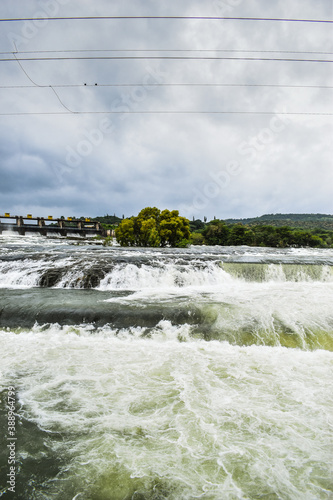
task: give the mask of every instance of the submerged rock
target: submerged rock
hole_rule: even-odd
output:
[[[80,281],[81,283],[81,287],[84,288],[94,288],[98,286],[101,280],[105,277],[105,273],[100,267],[94,266],[88,270],[82,277]]]
[[[56,285],[59,282],[66,271],[65,269],[61,268],[54,268],[48,270],[44,272],[40,279],[39,284],[42,287],[52,287]]]
[[[39,287],[52,287],[58,284],[61,280],[65,280],[65,286],[71,288],[81,288],[88,289],[97,287],[102,279],[105,277],[105,271],[97,266],[92,266],[89,270],[83,271],[82,275],[78,276],[71,275],[71,271],[70,268],[55,268],[46,270],[42,275],[39,282]]]

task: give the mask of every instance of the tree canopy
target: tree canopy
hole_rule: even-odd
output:
[[[179,212],[176,210],[170,211],[166,209],[162,211],[155,207],[146,207],[135,217],[124,219],[115,230],[115,235],[118,242],[123,246],[166,247],[164,246],[180,247],[189,245],[190,231],[189,220],[184,217],[179,216]]]
[[[270,225],[245,225],[240,223],[232,224],[228,224],[224,221],[218,220],[213,220],[201,231],[202,239],[197,237],[191,241],[195,244],[222,245],[241,245],[256,246],[279,247],[288,247],[292,246],[297,247],[301,246],[322,247],[332,246],[332,238],[333,234],[330,232],[321,232],[317,234],[313,231],[300,230],[286,226],[275,227]]]

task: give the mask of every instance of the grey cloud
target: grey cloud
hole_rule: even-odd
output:
[[[103,115],[48,115],[0,117],[0,210],[29,212],[33,208],[42,215],[51,210],[54,215],[94,215],[108,213],[131,215],[150,204],[165,208],[185,209],[187,216],[247,217],[269,212],[298,211],[331,212],[331,117],[292,116],[284,127],[282,117],[270,115],[146,115],[121,113]],[[0,85],[31,85],[32,88],[2,89],[0,99],[2,112],[29,111],[67,112],[66,108],[74,111],[207,110],[312,111],[329,112],[331,90],[261,87],[152,87],[151,83],[209,83],[331,85],[329,64],[237,61],[82,61],[22,62],[24,72],[17,62],[3,63]],[[48,22],[20,44],[19,51],[102,49],[185,49],[330,51],[331,38],[327,26],[315,24],[175,21],[142,21]],[[327,1],[270,2],[259,0],[232,2],[212,2],[185,1],[180,4],[138,0],[131,2],[131,7],[101,0],[97,2],[59,2],[58,15],[218,15],[222,7],[228,16],[329,18],[332,14]],[[31,17],[40,9],[43,2],[30,0],[18,5],[2,0],[0,7],[1,17]],[[4,25],[0,40],[4,50],[13,51],[13,33],[22,36],[22,24]],[[111,83],[145,83],[146,87],[102,87]],[[57,88],[41,88],[37,86],[84,84],[94,86]],[[274,56],[274,53],[248,53],[249,56]],[[237,175],[230,165],[238,163]],[[242,55],[219,52],[220,55]],[[178,54],[195,55],[191,51]]]

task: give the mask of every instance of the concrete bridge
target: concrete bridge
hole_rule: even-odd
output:
[[[100,222],[88,219],[77,219],[68,217],[67,219],[61,218],[53,218],[51,215],[46,218],[40,217],[32,217],[31,213],[26,216],[13,216],[6,212],[4,215],[0,215],[0,234],[4,231],[8,230],[16,232],[20,235],[24,235],[27,233],[38,233],[42,235],[52,234],[59,234],[66,237],[68,233],[72,234],[76,234],[83,237],[90,235],[106,235],[106,231],[101,226]]]

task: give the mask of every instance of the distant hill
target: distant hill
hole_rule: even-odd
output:
[[[333,231],[333,215],[327,214],[266,214],[259,217],[238,219],[223,219],[228,224],[232,224],[239,223],[250,226],[259,225],[270,225],[275,227],[286,226],[308,230],[321,229],[319,230]],[[94,217],[94,220],[97,220],[104,224],[111,225],[118,225],[123,219],[115,215],[108,215]],[[204,228],[207,224],[199,220],[190,222],[191,230],[199,230]]]
[[[111,225],[118,225],[122,220],[122,218],[118,217],[114,214],[115,215],[110,215],[106,214],[108,215],[94,217],[94,220],[96,220],[102,223],[102,224]]]
[[[283,214],[279,213],[277,214],[267,214],[259,217],[240,219],[225,219],[225,222],[229,224],[240,223],[246,225],[269,225],[277,227],[282,226],[286,226],[305,229],[310,229],[333,230],[333,215],[327,214]]]

